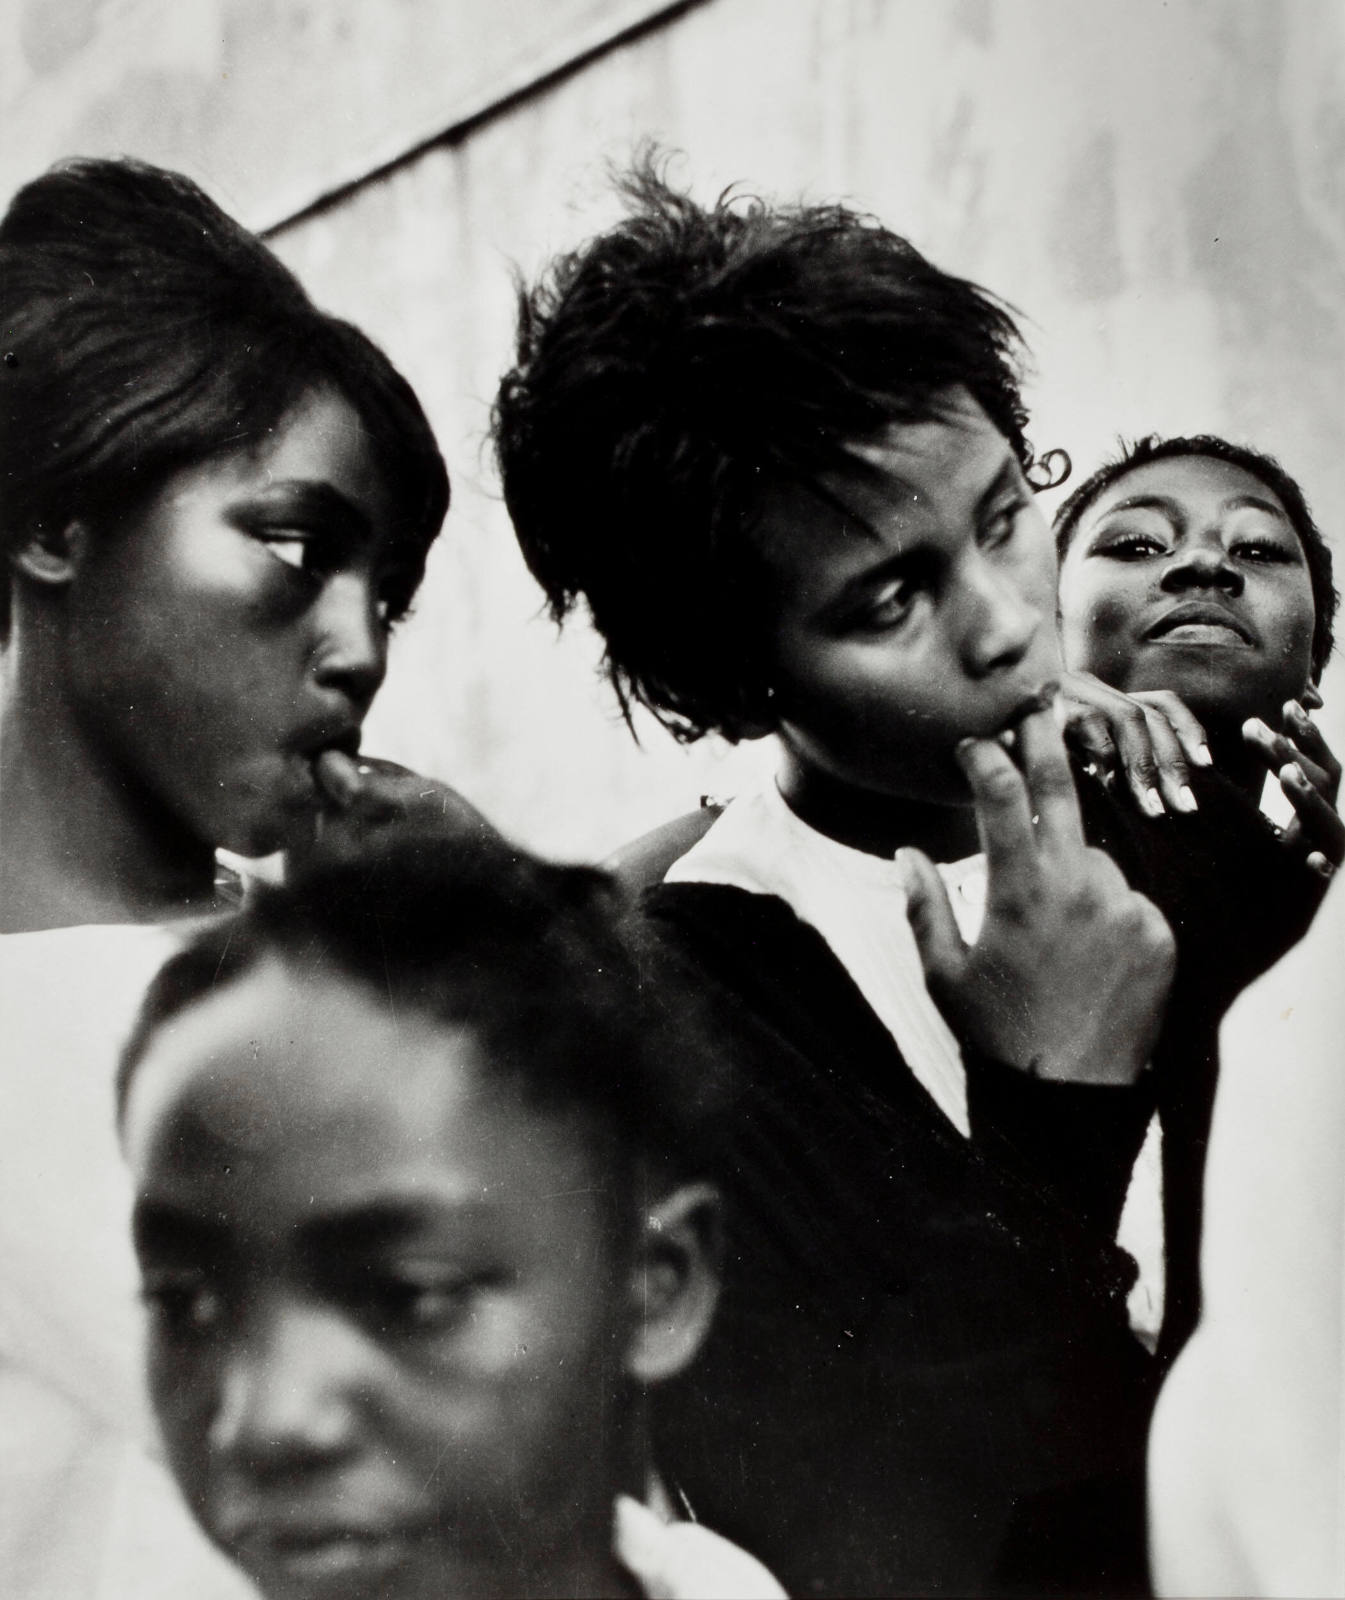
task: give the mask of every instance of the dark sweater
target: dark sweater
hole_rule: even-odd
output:
[[[961,1137],[916,1082],[887,1033],[820,936],[777,899],[713,885],[666,884],[646,896],[647,913],[663,944],[716,985],[741,1074],[725,1175],[735,1224],[722,1310],[700,1363],[657,1399],[656,1459],[699,1516],[758,1554],[794,1594],[979,1594],[1020,1585],[1028,1592],[1131,1592],[1143,1582],[1140,1481],[1145,1433],[1160,1369],[1129,1333],[1124,1304],[1134,1265],[1112,1242],[1131,1167],[1156,1098],[1191,1149],[1207,1132],[1215,1019],[1239,988],[1287,942],[1278,845],[1241,799],[1203,781],[1201,825],[1133,818],[1097,785],[1085,786],[1087,824],[1136,886],[1153,892],[1179,935],[1179,964],[1169,1024],[1152,1073],[1130,1090],[1047,1084],[967,1055],[971,1140]],[[1269,873],[1274,916],[1247,902]]]

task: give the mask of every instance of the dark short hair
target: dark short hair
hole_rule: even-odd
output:
[[[44,528],[120,514],[151,493],[174,470],[261,443],[289,409],[313,388],[331,387],[348,400],[360,418],[393,504],[394,539],[404,548],[406,578],[393,613],[409,605],[448,504],[448,474],[417,396],[384,355],[359,329],[316,308],[293,275],[258,238],[231,219],[188,178],[137,161],[89,159],[64,162],[19,190],[0,222],[0,540],[6,554]],[[0,607],[7,614],[8,584],[0,588]]]
[[[675,735],[689,740],[715,730],[735,740],[761,723],[767,699],[769,613],[750,535],[774,492],[797,484],[819,493],[822,478],[858,470],[847,448],[894,422],[930,419],[940,411],[939,393],[959,383],[971,392],[1027,470],[1034,464],[1019,387],[1021,338],[1009,309],[977,286],[942,271],[877,221],[840,205],[778,206],[728,193],[706,208],[670,187],[649,158],[619,182],[630,212],[626,220],[554,262],[534,287],[521,291],[516,364],[502,381],[494,411],[494,432],[505,497],[526,561],[560,622],[584,599],[607,649],[604,664],[629,723],[632,702],[644,703]]]
[[[1334,643],[1334,621],[1340,597],[1333,583],[1333,555],[1311,513],[1302,489],[1273,456],[1211,435],[1168,437],[1153,434],[1128,442],[1119,440],[1119,452],[1075,488],[1055,513],[1054,529],[1059,557],[1063,561],[1085,512],[1111,487],[1131,471],[1154,462],[1183,457],[1205,457],[1231,464],[1257,478],[1279,498],[1300,540],[1309,572],[1315,613],[1312,655],[1313,674],[1319,678],[1331,655]]]
[[[355,850],[319,851],[282,887],[259,888],[240,913],[207,928],[163,967],[149,989],[122,1059],[116,1091],[120,1116],[137,1066],[160,1029],[208,995],[274,957],[364,986],[375,1002],[468,1029],[479,1044],[482,1070],[517,1086],[529,1102],[550,1110],[580,1109],[618,1136],[620,1149],[667,1158],[681,1168],[710,1165],[714,1122],[727,1084],[697,1002],[666,970],[654,973],[616,881],[599,869],[546,863],[493,838],[404,823],[391,826]]]

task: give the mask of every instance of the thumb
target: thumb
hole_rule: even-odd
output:
[[[956,922],[945,884],[933,863],[923,852],[913,848],[903,848],[897,853],[896,860],[903,876],[907,897],[907,913],[931,990],[955,982],[965,961],[966,947]]]

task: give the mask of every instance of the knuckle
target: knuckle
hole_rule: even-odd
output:
[[[1111,730],[1107,718],[1100,710],[1090,706],[1086,711],[1082,712],[1076,720],[1076,725],[1089,741],[1100,746],[1112,746]]]
[[[1015,770],[1007,764],[1003,766],[988,764],[978,769],[977,779],[981,791],[987,799],[997,804],[1007,804],[1013,802],[1021,787],[1021,782]]]

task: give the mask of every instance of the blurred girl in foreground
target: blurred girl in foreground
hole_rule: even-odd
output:
[[[0,1564],[8,1591],[30,1596],[205,1594],[234,1580],[195,1569],[208,1559],[141,1447],[132,1264],[125,1242],[126,1189],[112,1133],[112,1066],[145,982],[186,925],[216,908],[216,848],[257,856],[304,841],[320,812],[376,806],[391,780],[357,761],[361,724],[385,673],[388,629],[408,608],[448,503],[446,470],[417,399],[383,354],[353,327],[317,310],[287,268],[184,178],[130,162],[75,161],[21,189],[0,224],[0,527],[8,572],[0,748],[0,1008],[4,1017],[0,1118],[9,1135],[0,1171],[0,1400],[7,1415],[0,1460]]]

